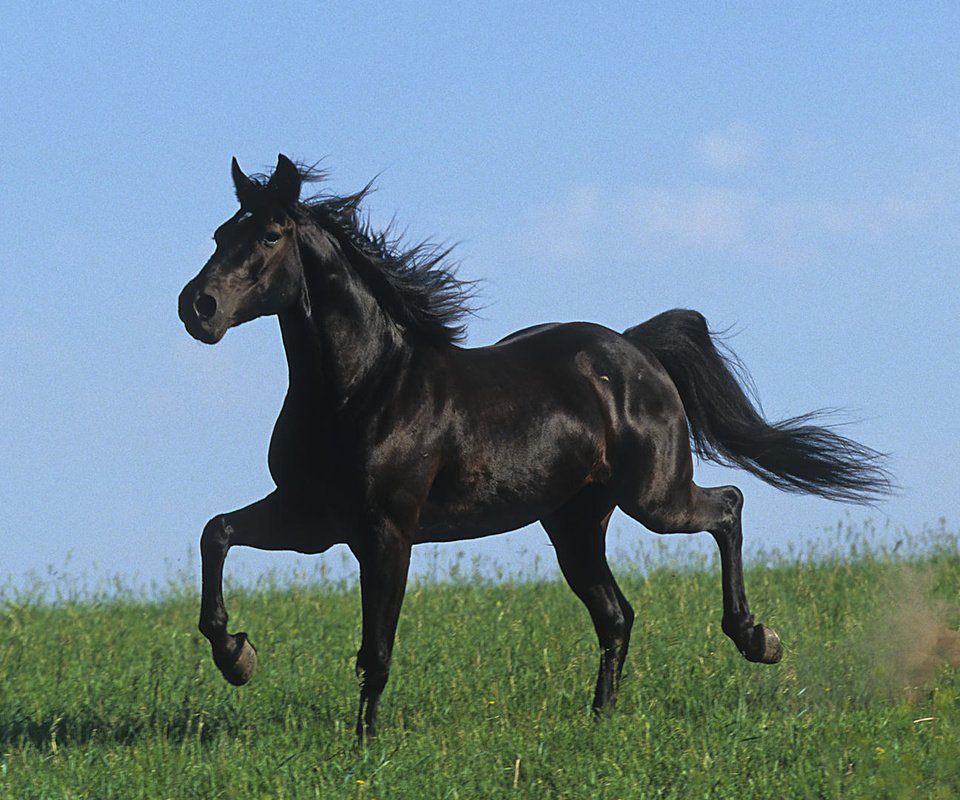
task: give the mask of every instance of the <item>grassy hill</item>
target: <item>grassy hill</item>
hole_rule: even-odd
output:
[[[783,636],[787,655],[775,668],[748,664],[721,633],[718,569],[660,567],[619,577],[638,614],[619,706],[613,718],[597,723],[588,714],[598,656],[587,614],[563,583],[528,581],[497,583],[478,578],[411,585],[403,610],[391,678],[381,715],[382,737],[365,751],[356,748],[352,732],[357,690],[353,669],[359,638],[359,595],[354,587],[318,585],[229,592],[233,630],[248,630],[260,653],[260,669],[249,686],[236,690],[222,681],[195,626],[198,601],[192,590],[172,590],[160,601],[141,603],[128,592],[108,598],[54,602],[8,596],[0,605],[0,798],[465,798],[960,798],[960,555],[951,541],[908,558],[861,549],[851,555],[814,560],[780,557],[746,574],[752,607]]]

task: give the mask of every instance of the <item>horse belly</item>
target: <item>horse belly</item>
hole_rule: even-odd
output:
[[[537,521],[546,512],[532,506],[528,508],[513,507],[498,510],[491,513],[440,513],[436,514],[426,513],[421,515],[421,524],[414,537],[414,543],[426,543],[449,542],[484,537],[516,530]]]
[[[562,505],[585,486],[606,478],[602,454],[592,441],[579,441],[577,445],[554,449],[551,453],[532,453],[508,449],[495,454],[491,458],[462,459],[440,471],[421,510],[417,542],[446,541],[487,536],[514,530],[534,522]]]

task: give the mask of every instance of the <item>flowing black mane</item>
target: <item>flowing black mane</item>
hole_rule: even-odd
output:
[[[444,247],[428,242],[405,246],[401,237],[395,236],[393,226],[379,232],[372,229],[360,210],[360,205],[373,188],[372,181],[358,192],[343,196],[321,193],[299,202],[290,210],[300,223],[315,224],[333,236],[385,311],[399,324],[434,342],[458,343],[464,340],[466,333],[464,318],[473,313],[474,284],[456,277],[457,263],[449,259],[453,247]],[[298,164],[297,168],[303,182],[320,183],[328,177],[326,171]],[[258,175],[251,178],[264,188],[268,182],[268,176]]]

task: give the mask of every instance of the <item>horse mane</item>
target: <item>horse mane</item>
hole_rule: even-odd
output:
[[[375,186],[372,181],[359,191],[345,196],[321,193],[298,202],[292,211],[299,222],[307,221],[317,225],[335,238],[350,262],[383,309],[399,324],[436,343],[461,343],[466,337],[465,318],[473,313],[472,301],[475,295],[475,283],[457,278],[458,263],[449,259],[452,249],[424,241],[409,246],[396,234],[393,222],[384,230],[374,231],[359,206]],[[302,182],[320,183],[327,178],[327,171],[297,163]],[[266,184],[268,176],[258,175],[250,177],[262,186]]]

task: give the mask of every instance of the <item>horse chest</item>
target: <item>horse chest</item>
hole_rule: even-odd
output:
[[[301,488],[314,493],[328,486],[341,483],[345,472],[343,446],[334,427],[324,421],[321,415],[312,413],[309,405],[289,396],[275,424],[268,451],[268,464],[271,475],[278,488],[291,489]]]

